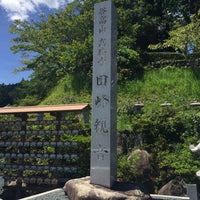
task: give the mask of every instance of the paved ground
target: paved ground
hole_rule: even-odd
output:
[[[53,190],[46,192],[35,195],[21,199],[19,200],[69,200],[69,199],[65,194],[63,190],[64,189],[56,189],[54,190]]]

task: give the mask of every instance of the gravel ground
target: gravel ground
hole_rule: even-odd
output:
[[[46,192],[35,195],[28,197],[20,199],[21,200],[69,200],[69,199],[65,194],[63,190],[64,189],[56,189]]]

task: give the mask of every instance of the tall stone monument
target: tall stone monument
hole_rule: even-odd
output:
[[[117,114],[116,112],[117,108],[117,94],[116,90],[117,82],[117,63],[116,59],[117,41],[117,16],[115,7],[112,1],[108,0],[100,3],[95,4],[94,13],[94,36],[93,59],[93,66],[92,111],[92,126],[91,130],[92,134],[91,145],[91,164],[90,171],[91,183],[101,185],[110,188],[116,180],[117,168],[117,155],[116,151],[117,141],[117,122],[116,118]]]

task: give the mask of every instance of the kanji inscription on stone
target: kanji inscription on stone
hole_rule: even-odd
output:
[[[100,185],[111,188],[116,179],[117,167],[117,155],[116,151],[117,143],[117,122],[116,118],[117,114],[117,93],[116,89],[117,83],[117,61],[116,57],[117,43],[117,18],[116,9],[112,1],[108,0],[100,3],[95,4],[94,13],[94,36],[93,59],[93,76],[92,99],[92,126],[91,130],[92,134],[91,145],[91,165],[90,169],[91,183]]]

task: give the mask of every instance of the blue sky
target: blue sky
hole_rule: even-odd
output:
[[[20,62],[20,55],[16,54],[13,54],[10,48],[12,45],[11,40],[14,36],[9,33],[9,24],[11,24],[13,20],[18,19],[23,20],[36,19],[41,12],[47,13],[56,11],[54,9],[62,8],[69,2],[73,0],[0,0],[0,84],[11,84],[20,82],[23,78],[27,80],[31,72],[23,72],[13,73],[14,69],[23,66]]]

